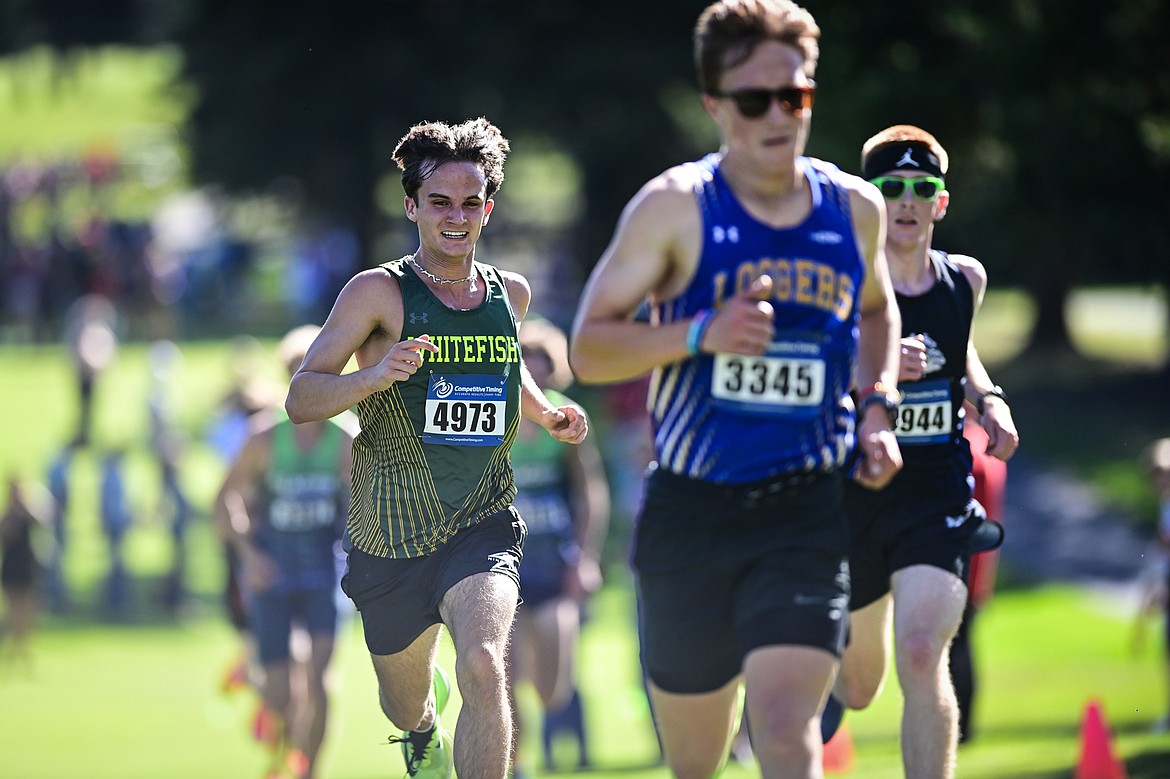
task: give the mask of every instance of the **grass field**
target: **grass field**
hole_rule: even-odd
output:
[[[0,678],[0,738],[5,776],[23,779],[69,779],[83,773],[93,779],[193,779],[211,776],[261,776],[263,758],[246,734],[253,703],[244,693],[228,698],[218,690],[219,675],[237,651],[232,633],[218,620],[206,615],[176,624],[50,626],[38,640],[35,678]],[[1161,695],[1154,651],[1132,658],[1127,652],[1127,623],[1113,607],[1074,591],[1057,588],[1001,595],[987,611],[979,628],[979,648],[985,666],[975,742],[961,750],[958,776],[968,779],[1044,779],[1070,776],[1077,758],[1079,717],[1087,700],[1098,698],[1116,734],[1114,745],[1128,759],[1131,778],[1165,777],[1170,763],[1170,737],[1144,734]],[[583,641],[585,701],[596,777],[663,777],[638,684],[628,588],[614,585],[600,596]],[[341,779],[371,779],[400,775],[398,756],[382,743],[388,732],[375,708],[372,678],[356,622],[344,630],[335,665],[334,721],[321,775]],[[847,719],[855,748],[854,776],[881,779],[901,776],[897,747],[898,695],[891,686],[872,709]],[[726,777],[751,777],[755,771],[732,766]]]
[[[99,389],[95,448],[77,459],[68,570],[78,598],[72,615],[48,618],[36,641],[36,667],[32,678],[0,665],[0,776],[16,779],[72,779],[81,771],[91,779],[261,775],[262,755],[245,734],[253,703],[245,694],[227,698],[218,691],[220,676],[239,649],[217,602],[223,567],[205,518],[197,523],[191,536],[193,598],[179,619],[168,618],[159,603],[159,583],[171,557],[165,524],[158,515],[157,474],[145,450],[148,373],[144,345],[129,345]],[[1145,733],[1166,699],[1156,637],[1139,656],[1130,653],[1131,606],[1113,596],[1055,586],[1000,592],[981,618],[975,637],[983,668],[983,687],[977,715],[978,738],[960,754],[960,779],[1053,779],[1070,776],[1077,757],[1079,719],[1088,700],[1100,699],[1132,779],[1170,776],[1170,737]],[[610,584],[597,599],[583,639],[584,694],[597,777],[663,777],[638,678],[630,589],[621,563],[610,565]],[[0,419],[6,432],[0,444],[0,470],[40,479],[47,459],[75,424],[68,364],[57,348],[0,347]],[[382,743],[388,733],[374,704],[373,681],[356,622],[344,629],[335,668],[335,717],[325,759],[322,779],[359,779],[400,775],[398,756]],[[95,453],[112,445],[128,448],[133,505],[140,520],[130,548],[137,609],[132,620],[114,625],[103,620],[95,598],[105,559],[93,509]],[[227,345],[219,343],[187,343],[172,386],[178,419],[190,442],[182,481],[196,505],[205,511],[223,468],[198,440],[216,402],[227,388]],[[897,742],[900,701],[893,680],[873,708],[848,718],[857,761],[851,775],[877,778],[901,776]],[[728,778],[753,776],[755,771],[731,766]]]

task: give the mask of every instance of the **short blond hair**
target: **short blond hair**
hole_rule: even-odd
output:
[[[568,357],[568,342],[564,331],[548,320],[540,317],[534,317],[523,321],[519,329],[518,338],[522,351],[541,351],[548,356],[551,369],[548,384],[551,389],[564,390],[573,382],[573,376]]]
[[[322,328],[317,325],[302,325],[291,330],[280,341],[276,349],[276,355],[281,364],[285,366],[290,377],[295,374],[303,362],[307,352]]]

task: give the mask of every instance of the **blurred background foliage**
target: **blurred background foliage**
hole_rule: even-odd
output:
[[[338,230],[353,242],[328,284],[335,288],[353,271],[414,248],[400,216],[401,193],[389,154],[414,121],[486,115],[515,142],[510,180],[500,195],[505,227],[489,237],[524,270],[536,267],[560,319],[570,318],[578,284],[603,249],[623,205],[645,180],[671,165],[712,149],[717,140],[695,94],[690,33],[704,0],[678,0],[668,6],[622,0],[448,0],[442,3],[189,0],[0,0],[0,52],[14,62],[10,89],[19,94],[22,70],[50,56],[56,94],[69,90],[71,74],[112,45],[157,53],[146,77],[171,114],[137,126],[138,137],[117,137],[111,126],[103,135],[124,161],[157,166],[178,159],[185,182],[231,198],[233,227],[243,242],[254,245],[277,225],[322,236]],[[856,173],[859,145],[873,132],[891,123],[914,122],[936,133],[952,153],[953,210],[939,229],[939,242],[983,259],[996,286],[1023,286],[1037,306],[1032,346],[1068,347],[1067,301],[1074,287],[1095,284],[1133,284],[1168,288],[1166,205],[1170,173],[1170,49],[1161,44],[1170,13],[1162,0],[1019,0],[881,3],[808,1],[823,30],[818,99],[809,151]],[[92,116],[99,132],[117,113]],[[66,131],[58,142],[78,144]]]

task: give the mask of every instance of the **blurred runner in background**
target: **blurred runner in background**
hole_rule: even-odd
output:
[[[312,779],[328,722],[327,672],[333,653],[338,619],[337,600],[340,552],[349,499],[353,440],[357,433],[356,416],[346,411],[331,419],[294,425],[279,407],[252,416],[252,429],[216,496],[215,515],[220,534],[234,546],[241,561],[248,620],[262,674],[261,693],[267,709],[276,715],[272,772],[291,768],[298,779]],[[309,325],[294,329],[281,340],[277,354],[292,377],[320,328]],[[304,657],[294,659],[295,635],[304,643]]]
[[[574,447],[554,440],[534,423],[523,419],[510,454],[518,491],[514,504],[529,529],[520,572],[522,603],[518,610],[509,648],[510,670],[509,679],[518,734],[515,751],[513,777],[529,776],[518,760],[524,756],[519,740],[524,735],[516,698],[517,685],[525,681],[535,686],[545,718],[545,727],[570,705],[581,706],[577,680],[577,655],[582,616],[588,597],[602,585],[600,559],[609,519],[610,495],[599,450],[590,440]],[[572,383],[566,335],[548,320],[529,316],[520,329],[519,338],[526,367],[553,404],[569,402],[561,393]],[[579,767],[589,766],[582,719],[571,717],[578,726]]]

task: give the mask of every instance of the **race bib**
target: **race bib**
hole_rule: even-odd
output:
[[[329,495],[310,499],[274,500],[270,506],[269,521],[274,529],[281,532],[304,532],[329,527],[335,523],[337,514],[337,501]]]
[[[526,494],[521,490],[513,504],[527,525],[530,538],[542,535],[557,534],[563,533],[572,526],[572,516],[567,503],[563,496],[546,494]]]
[[[502,444],[505,425],[507,376],[459,375],[448,376],[433,374],[430,378],[425,407],[426,415],[422,438],[424,443],[466,446],[497,446]]]
[[[904,389],[904,396],[899,408],[895,432],[900,445],[919,445],[943,443],[949,440],[952,434],[953,411],[950,384],[946,379],[915,383]]]
[[[282,532],[304,532],[330,527],[336,522],[338,507],[336,473],[271,473],[266,480],[272,495],[269,507],[269,524],[276,530]]]
[[[814,416],[824,401],[826,368],[821,345],[812,340],[797,338],[788,338],[772,342],[766,355],[758,356],[719,353],[715,355],[711,390],[715,405],[742,413],[773,416]]]

